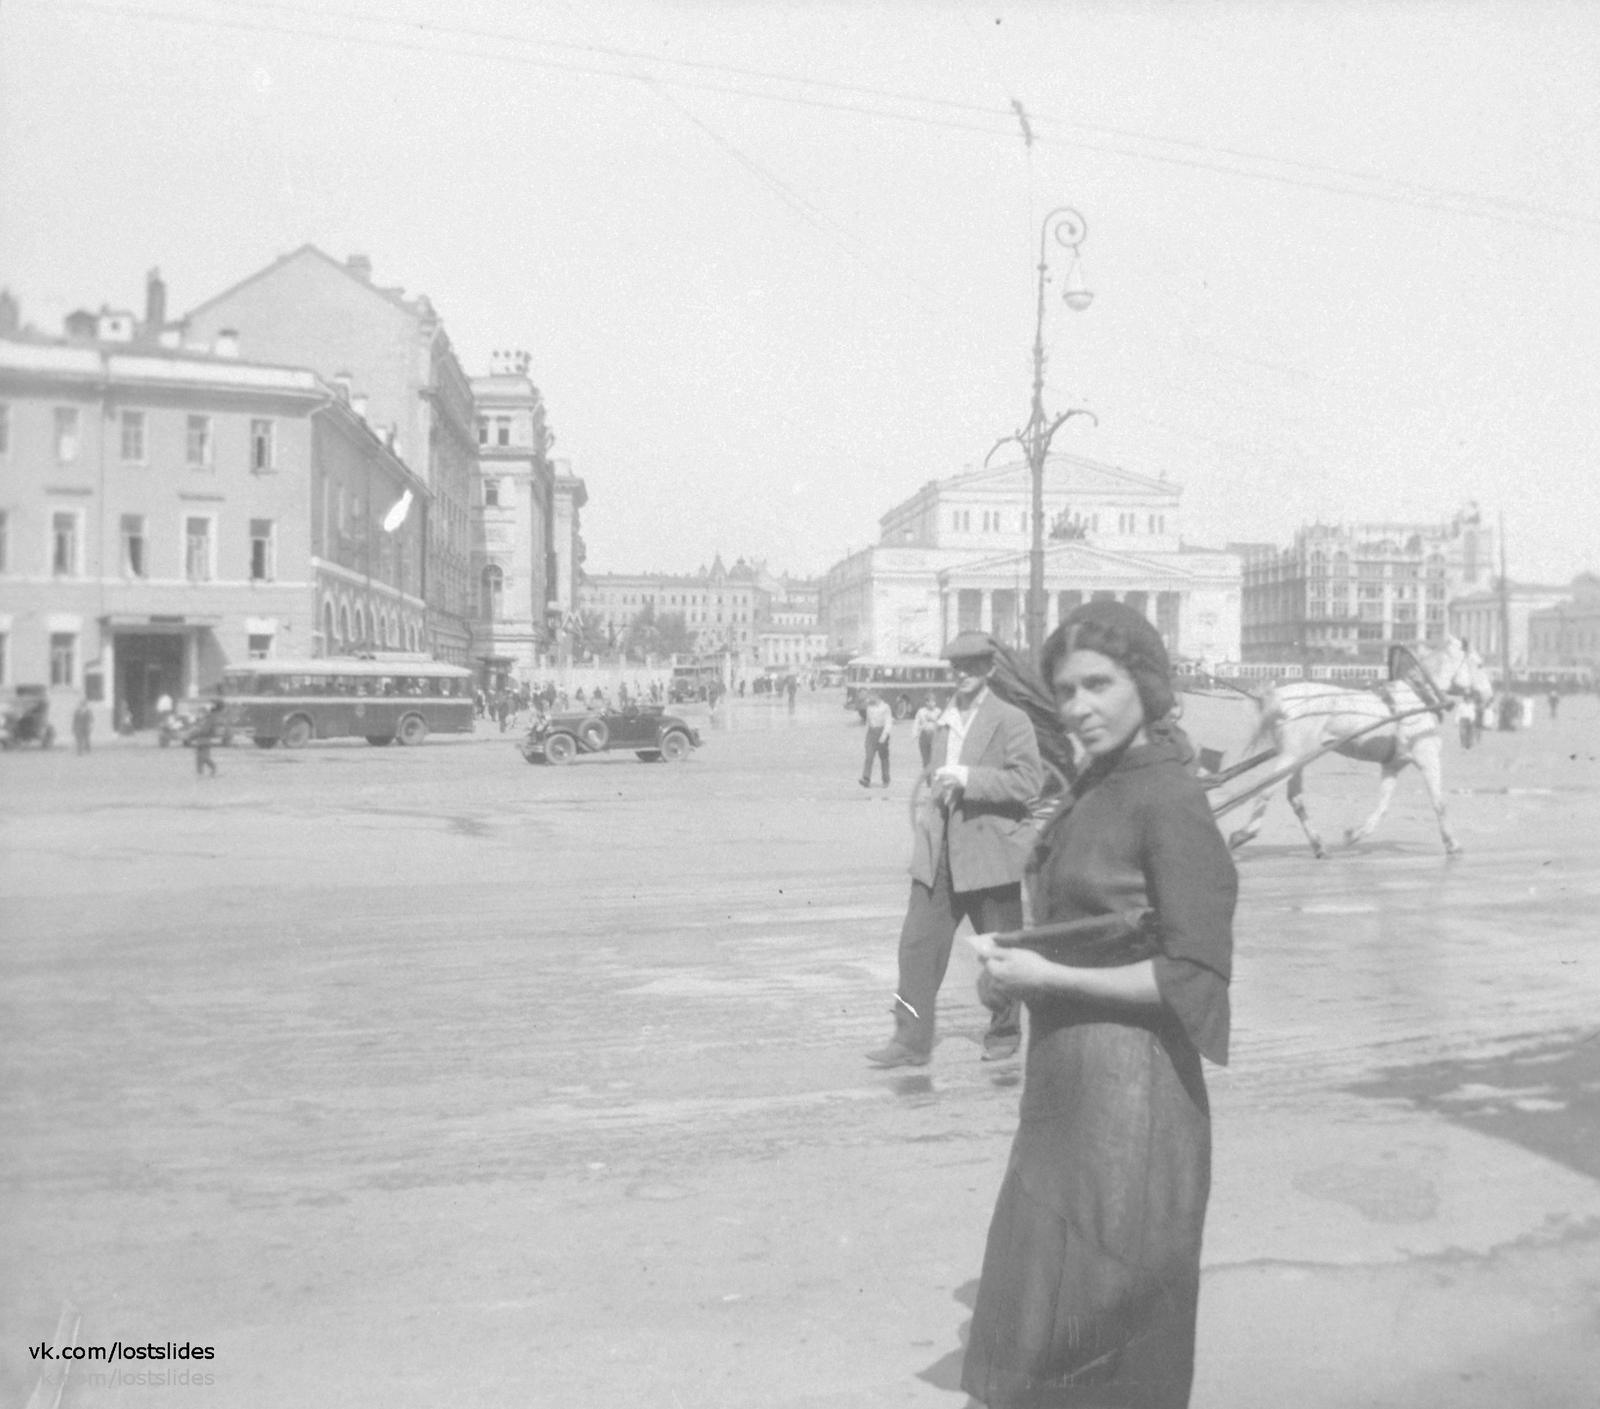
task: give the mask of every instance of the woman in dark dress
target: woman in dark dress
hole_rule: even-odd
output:
[[[1226,1062],[1235,869],[1202,792],[1187,769],[1188,745],[1169,720],[1174,702],[1165,648],[1145,618],[1120,603],[1092,602],[1072,613],[1046,643],[1041,664],[1063,721],[1078,739],[1085,767],[1041,835],[1027,874],[1033,926],[1111,916],[1144,917],[1141,958],[1082,968],[1029,948],[987,946],[984,981],[1025,997],[1031,1018],[1020,1126],[991,1226],[963,1374],[963,1388],[989,1409],[1054,1406],[1184,1409],[1191,1388],[1202,1232],[1210,1179],[1210,1119],[1200,1057]]]

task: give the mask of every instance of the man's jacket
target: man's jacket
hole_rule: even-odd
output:
[[[933,792],[919,809],[911,868],[913,878],[932,887],[942,845],[947,835],[952,888],[959,893],[1008,885],[1019,882],[1036,832],[1028,806],[1041,792],[1045,776],[1033,727],[1025,712],[986,692],[969,726],[959,758],[947,761],[964,765],[970,770],[966,787],[942,802]],[[946,763],[949,729],[941,726],[934,739],[929,769],[936,769]]]

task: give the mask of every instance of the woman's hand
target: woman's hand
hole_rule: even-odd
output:
[[[1018,994],[1053,986],[1060,976],[1059,971],[1062,966],[1054,964],[1035,951],[1024,948],[1000,947],[991,945],[982,961],[990,982],[1009,994]]]

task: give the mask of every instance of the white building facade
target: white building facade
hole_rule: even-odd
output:
[[[1007,645],[1023,646],[1032,537],[1030,472],[1023,462],[932,481],[881,518],[880,542],[838,563],[824,578],[819,596],[819,617],[831,651],[869,655],[935,655],[960,630],[985,630]],[[1180,537],[1180,486],[1079,457],[1060,455],[1046,461],[1045,486],[1047,630],[1086,599],[1116,599],[1135,607],[1157,627],[1172,654],[1235,661],[1240,651],[1240,562],[1235,554],[1186,546]]]

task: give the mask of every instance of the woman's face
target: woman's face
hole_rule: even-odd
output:
[[[1072,651],[1057,667],[1052,682],[1060,718],[1092,759],[1113,752],[1129,741],[1147,743],[1143,706],[1131,675],[1116,661],[1091,649]]]

